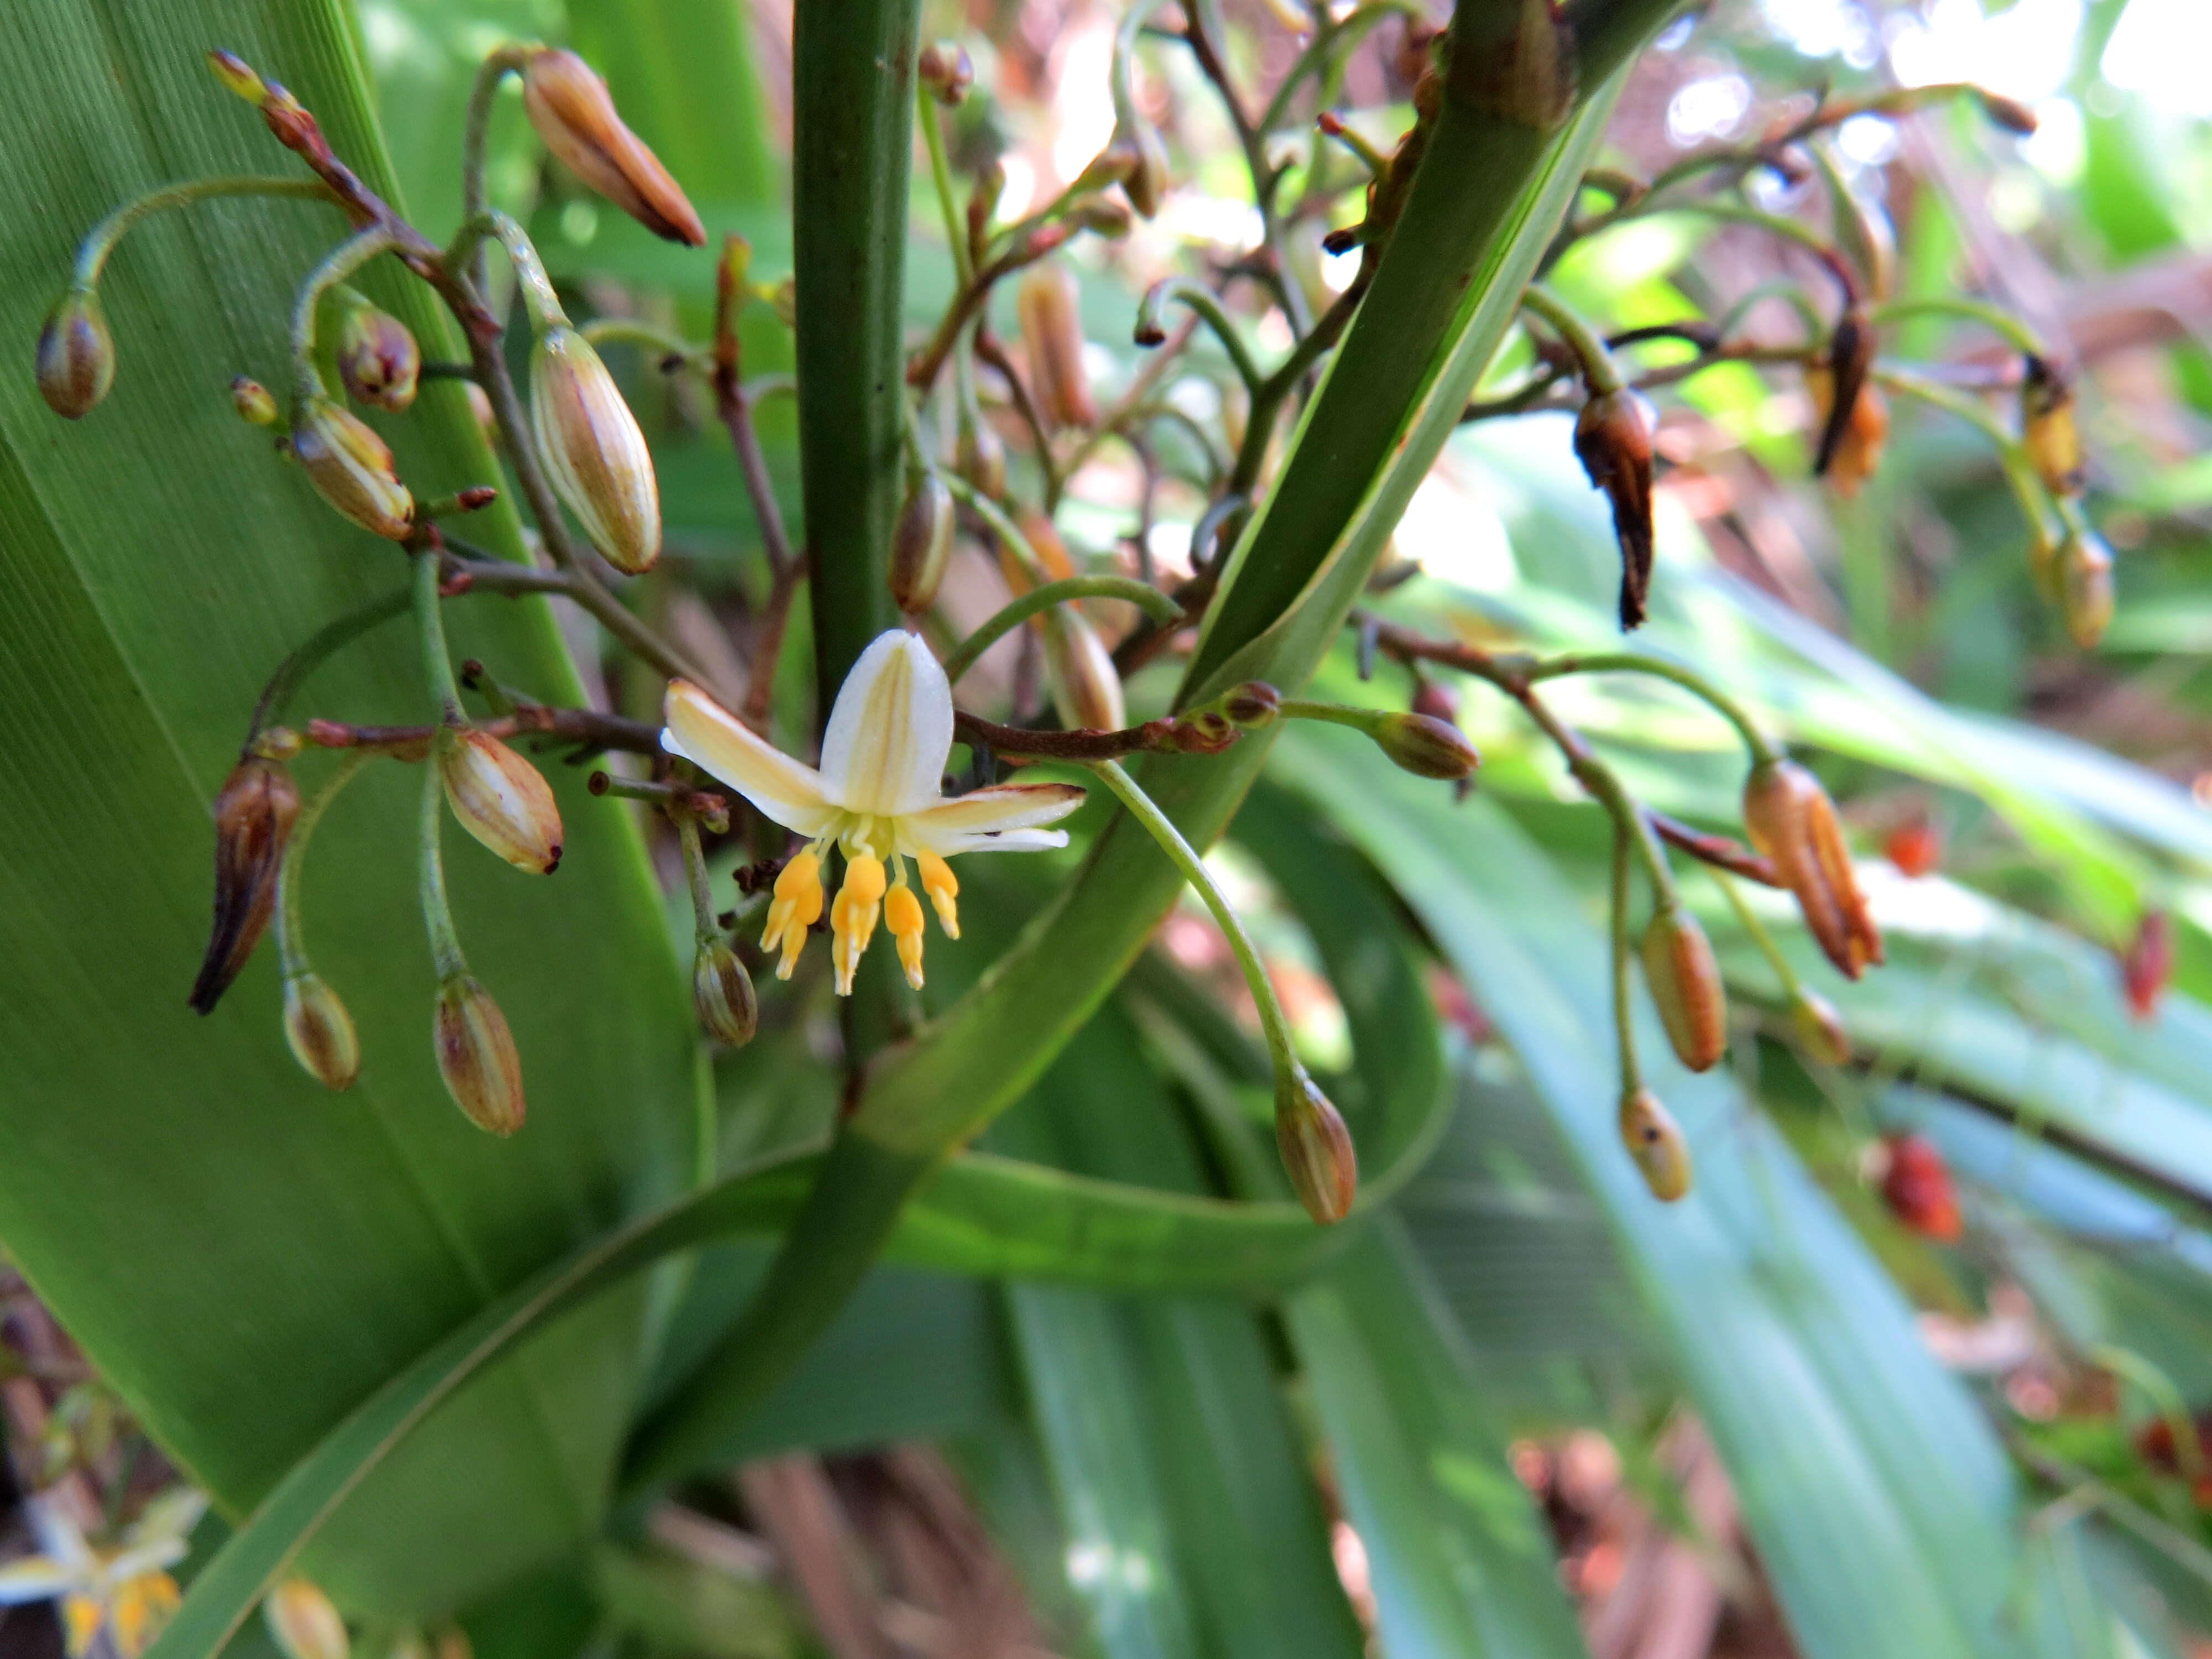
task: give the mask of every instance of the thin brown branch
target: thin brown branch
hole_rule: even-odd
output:
[[[474,728],[494,737],[546,736],[577,745],[572,760],[610,750],[659,757],[662,754],[658,726],[587,709],[520,703],[511,715],[477,724]],[[312,719],[303,727],[307,741],[325,748],[374,750],[407,762],[424,758],[439,728],[433,726],[377,726]]]
[[[1237,728],[1219,714],[1200,714],[1186,719],[1163,719],[1119,730],[1036,731],[994,723],[963,710],[955,710],[956,738],[1002,756],[1091,763],[1142,752],[1218,754],[1232,744],[1240,734]]]

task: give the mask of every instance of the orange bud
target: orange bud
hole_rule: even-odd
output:
[[[1861,408],[1876,345],[1874,331],[1855,308],[1845,312],[1837,323],[1824,370],[1808,373],[1808,382],[1820,415],[1821,429],[1814,469],[1815,476],[1828,477],[1849,439],[1852,451],[1837,482],[1840,492],[1851,495],[1874,470],[1887,429],[1887,411],[1877,393],[1873,403]]]
[[[1906,877],[1917,878],[1925,877],[1939,868],[1942,854],[1942,837],[1925,817],[1917,817],[1899,826],[1891,832],[1885,844],[1886,857]]]
[[[479,730],[462,727],[441,738],[434,752],[445,793],[456,817],[474,838],[515,867],[534,873],[551,873],[558,866],[563,846],[563,827],[550,787],[536,767],[510,746]]]
[[[1662,902],[1653,916],[1641,943],[1640,952],[1648,983],[1678,1059],[1692,1072],[1707,1071],[1720,1060],[1727,1046],[1727,1013],[1725,995],[1717,963],[1707,936],[1697,919],[1676,902]]]
[[[2100,538],[2087,528],[2070,528],[2057,555],[2062,611],[2069,636],[2080,649],[2089,650],[2097,647],[2110,623],[2115,609],[2114,562],[2111,552]]]
[[[748,973],[728,943],[717,938],[701,940],[695,961],[694,984],[695,1006],[701,1026],[711,1036],[731,1047],[741,1047],[750,1042],[757,1027],[757,998]]]
[[[56,413],[71,420],[82,417],[108,394],[115,374],[115,354],[112,338],[97,294],[89,289],[72,289],[49,311],[39,337],[36,354],[36,380],[42,397]]]
[[[660,237],[696,246],[705,245],[706,234],[695,210],[655,155],[622,121],[601,78],[577,55],[566,50],[543,49],[532,55],[523,76],[526,114],[550,150],[579,178]]]
[[[349,1643],[343,1619],[326,1595],[310,1581],[295,1577],[279,1583],[264,1599],[264,1614],[270,1632],[286,1659],[348,1659]]]
[[[1042,618],[1045,661],[1048,679],[1056,711],[1069,727],[1108,731],[1120,730],[1127,725],[1126,707],[1119,673],[1098,632],[1075,606],[1063,605],[1052,607]]]
[[[1649,1089],[1638,1088],[1623,1096],[1617,1121],[1620,1138],[1654,1197],[1663,1202],[1674,1202],[1687,1194],[1692,1181],[1692,1162],[1682,1132],[1667,1109]]]
[[[478,1127],[504,1138],[521,1128],[526,1110],[519,1054],[502,1012],[476,977],[464,971],[452,975],[441,985],[435,1006],[434,1040],[440,1072],[453,1101]]]
[[[1838,494],[1848,499],[1854,496],[1877,469],[1889,427],[1887,404],[1876,386],[1863,383],[1847,420],[1844,422],[1825,473]],[[1834,378],[1827,369],[1816,368],[1806,371],[1806,385],[1814,404],[1815,417],[1825,433],[1831,426]]]
[[[1831,1001],[1802,987],[1791,999],[1790,1017],[1799,1043],[1813,1059],[1834,1066],[1848,1064],[1853,1053],[1850,1036],[1840,1013]]]
[[[948,485],[935,472],[924,470],[913,474],[893,532],[890,564],[890,587],[901,612],[913,616],[930,609],[946,570],[955,520],[954,501]]]
[[[1079,308],[1079,290],[1074,275],[1060,263],[1035,265],[1024,279],[1017,294],[1017,312],[1038,411],[1048,427],[1054,428],[1086,428],[1097,422],[1097,414],[1083,362],[1084,340]]]
[[[1880,964],[1884,959],[1880,933],[1866,902],[1832,800],[1811,774],[1790,761],[1775,760],[1754,767],[1746,784],[1742,811],[1747,832],[1755,848],[1771,860],[1784,884],[1794,893],[1809,930],[1835,967],[1856,981],[1869,963]]]
[[[1357,1159],[1353,1144],[1340,1115],[1302,1068],[1295,1067],[1277,1078],[1275,1124],[1280,1158],[1298,1197],[1316,1221],[1327,1224],[1343,1219],[1352,1208],[1357,1192]]]
[[[1395,765],[1419,776],[1456,781],[1470,776],[1481,763],[1479,752],[1456,726],[1429,715],[1410,713],[1393,713],[1377,715],[1368,732],[1378,746]]]
[[[546,330],[532,355],[530,421],[551,486],[607,561],[626,574],[641,574],[656,562],[661,546],[661,517],[651,452],[639,425],[595,349],[573,327],[559,325]]]
[[[1593,486],[1607,493],[1624,565],[1619,604],[1622,627],[1635,628],[1644,620],[1654,549],[1652,477],[1656,414],[1648,400],[1634,390],[1626,388],[1587,400],[1578,417],[1573,440],[1575,452]]]
[[[420,349],[411,332],[398,318],[362,299],[346,306],[338,332],[337,358],[341,380],[355,400],[400,413],[410,406],[416,394],[421,362]]]
[[[2075,395],[2071,384],[2057,369],[2037,355],[2027,355],[2020,398],[2022,441],[2038,477],[2054,495],[2063,496],[2080,494],[2084,483],[2083,459],[2075,413]]]
[[[311,396],[295,410],[289,446],[320,495],[341,514],[372,533],[396,540],[405,540],[411,532],[414,503],[409,489],[397,477],[390,448],[372,428],[326,396]]]
[[[241,375],[234,378],[230,385],[234,411],[248,424],[264,427],[274,425],[280,415],[274,396],[261,384],[249,377]]]
[[[199,973],[187,1004],[199,1013],[210,1012],[250,957],[271,917],[283,852],[301,805],[298,787],[284,765],[258,756],[248,756],[232,770],[213,805],[216,830],[216,885],[213,927]]]
[[[283,1025],[289,1045],[302,1068],[329,1089],[342,1091],[349,1088],[357,1076],[362,1059],[356,1030],[346,1006],[325,981],[311,969],[302,969],[287,975],[284,986]]]
[[[1962,1222],[1953,1182],[1946,1162],[1933,1144],[1918,1135],[1899,1133],[1884,1137],[1889,1156],[1881,1186],[1882,1196],[1893,1214],[1908,1228],[1939,1243],[1954,1243],[1961,1236]]]
[[[2144,912],[2136,933],[2121,957],[2123,989],[2133,1017],[2140,1022],[2153,1018],[2175,967],[2175,950],[2171,918],[2160,909]]]

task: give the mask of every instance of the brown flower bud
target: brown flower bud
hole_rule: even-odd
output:
[[[1277,1079],[1275,1125],[1280,1158],[1297,1196],[1315,1220],[1325,1224],[1340,1221],[1351,1211],[1357,1192],[1357,1158],[1352,1139],[1340,1115],[1304,1070],[1296,1066]]]
[[[1575,452],[1593,486],[1607,493],[1623,562],[1619,611],[1623,628],[1636,628],[1644,620],[1654,545],[1652,495],[1653,454],[1656,418],[1650,402],[1632,389],[1624,388],[1587,400],[1577,420],[1573,440]]]
[[[1865,401],[1876,342],[1874,330],[1856,309],[1845,311],[1836,325],[1824,370],[1808,371],[1808,379],[1821,427],[1814,469],[1815,476],[1826,477],[1836,468],[1835,483],[1840,494],[1851,495],[1874,471],[1887,430],[1887,408],[1875,392],[1870,404]]]
[[[472,380],[463,383],[471,410],[487,444],[495,450],[499,448],[501,436],[495,413],[488,392]]]
[[[988,421],[963,422],[957,435],[954,471],[977,492],[995,501],[1004,496],[1006,484],[1007,452],[1003,440]]]
[[[1876,386],[1863,384],[1841,432],[1826,471],[1827,479],[1839,495],[1851,499],[1877,469],[1887,439],[1889,418],[1887,402]],[[1816,420],[1826,432],[1830,423],[1834,380],[1828,369],[1816,368],[1806,371],[1806,386],[1814,404]]]
[[[1376,743],[1396,766],[1421,777],[1457,781],[1470,776],[1480,763],[1479,752],[1457,726],[1431,716],[1407,712],[1378,714],[1368,730]]]
[[[434,1040],[441,1075],[455,1103],[477,1126],[497,1136],[511,1135],[522,1127],[526,1110],[519,1054],[505,1018],[495,1002],[472,975],[461,971],[442,983],[435,1006]]]
[[[1083,362],[1084,341],[1079,309],[1079,292],[1075,276],[1062,264],[1053,263],[1034,266],[1022,282],[1017,295],[1017,311],[1036,404],[1048,428],[1090,428],[1098,418]]]
[[[1430,717],[1455,726],[1459,710],[1459,698],[1450,688],[1424,676],[1418,679],[1410,705],[1413,713]]]
[[[283,852],[301,805],[298,787],[283,764],[258,756],[249,756],[233,769],[215,801],[216,882],[213,922],[209,944],[188,1004],[199,1013],[209,1013],[248,960],[271,916]]]
[[[603,361],[580,332],[563,325],[547,329],[532,354],[532,431],[553,488],[609,562],[627,574],[641,574],[657,562],[661,544],[660,510],[652,455],[641,430]]]
[[[81,418],[108,394],[115,374],[115,355],[112,337],[97,294],[89,289],[72,289],[49,311],[39,337],[36,353],[36,379],[42,398],[57,414],[70,419]]]
[[[341,379],[349,393],[359,402],[400,413],[410,406],[416,394],[421,362],[420,350],[413,335],[398,318],[364,300],[346,305],[338,331],[337,358]]]
[[[550,150],[586,184],[662,238],[696,246],[705,246],[705,230],[691,204],[655,155],[622,121],[601,78],[574,52],[546,48],[532,54],[524,74],[525,112]]]
[[[1075,606],[1063,605],[1052,607],[1044,616],[1042,634],[1047,675],[1056,711],[1069,727],[1109,731],[1118,730],[1127,725],[1121,678],[1098,632]]]
[[[349,1659],[349,1642],[343,1619],[326,1595],[310,1581],[295,1577],[280,1582],[264,1599],[264,1614],[270,1633],[286,1659]]]
[[[1282,699],[1277,689],[1266,682],[1250,681],[1233,688],[1222,700],[1222,713],[1237,726],[1247,729],[1260,729],[1273,723],[1279,713]]]
[[[1620,1139],[1654,1197],[1663,1202],[1674,1202],[1686,1194],[1692,1182],[1692,1166],[1686,1141],[1673,1115],[1649,1089],[1639,1088],[1623,1095],[1617,1120]]]
[[[405,540],[411,530],[414,502],[409,489],[397,477],[390,448],[370,427],[325,395],[308,398],[295,411],[289,446],[319,494],[341,514],[370,532],[395,540]]]
[[[1133,227],[1130,210],[1125,204],[1104,195],[1093,194],[1077,198],[1065,211],[1067,223],[1113,240],[1127,235]]]
[[[349,1088],[359,1073],[361,1054],[356,1027],[343,1001],[321,976],[307,968],[287,974],[284,987],[283,1026],[289,1048],[302,1068],[329,1089],[342,1091]]]
[[[726,940],[714,939],[701,941],[695,961],[694,984],[695,1006],[701,1026],[712,1036],[734,1048],[750,1042],[757,1026],[757,1005],[755,989],[747,971]]]
[[[557,867],[562,850],[564,830],[550,789],[539,770],[515,750],[480,730],[461,727],[441,738],[434,752],[442,785],[455,817],[474,838],[513,866],[533,873],[550,873]]]
[[[1640,953],[1650,992],[1662,1016],[1672,1047],[1683,1065],[1695,1073],[1708,1070],[1720,1060],[1727,1046],[1727,1012],[1725,994],[1715,955],[1701,924],[1678,902],[1662,902],[1653,916],[1641,942]]]
[[[2070,527],[2057,554],[2062,611],[2069,636],[2080,649],[2091,650],[2100,643],[2112,617],[2116,604],[2113,557],[2103,541],[2092,532]]]
[[[1777,760],[1754,766],[1747,782],[1742,809],[1747,832],[1754,848],[1774,863],[1778,876],[1796,898],[1808,928],[1832,963],[1849,978],[1857,980],[1867,965],[1884,961],[1881,938],[1863,896],[1832,801],[1811,774],[1790,761]]]
[[[917,65],[918,80],[935,100],[949,108],[963,102],[975,79],[975,68],[969,53],[957,42],[946,40],[921,49]]]
[[[934,472],[925,469],[913,474],[893,532],[890,564],[890,587],[901,612],[914,615],[927,611],[934,600],[948,562],[955,519],[955,504],[949,486]]]
[[[1827,1065],[1838,1066],[1849,1063],[1853,1051],[1849,1030],[1833,1003],[1802,986],[1792,998],[1790,1012],[1795,1033],[1802,1049],[1814,1059]]]
[[[2165,911],[2153,909],[2142,914],[2137,930],[2121,957],[2123,990],[2132,1016],[2139,1022],[2152,1019],[2174,972],[2175,948],[2171,918]]]
[[[1954,1243],[1962,1235],[1962,1220],[1948,1166],[1934,1144],[1917,1135],[1895,1133],[1884,1138],[1888,1158],[1881,1185],[1882,1197],[1893,1213],[1907,1228],[1939,1243]]]
[[[2084,482],[2083,459],[2075,414],[2075,393],[2069,380],[2053,366],[2035,354],[2026,356],[2021,395],[2021,417],[2023,444],[2039,478],[2057,496],[2079,495]]]
[[[279,409],[272,394],[262,385],[250,377],[240,375],[232,380],[230,389],[234,410],[242,420],[252,425],[264,427],[274,425],[279,417]]]
[[[2021,137],[2032,137],[2039,131],[2039,120],[2033,108],[2018,100],[1983,88],[1976,88],[1975,94],[1988,118],[1996,125]]]
[[[1156,216],[1170,185],[1170,168],[1164,146],[1156,130],[1141,119],[1118,130],[1105,155],[1111,156],[1125,194],[1138,214],[1148,221]]]

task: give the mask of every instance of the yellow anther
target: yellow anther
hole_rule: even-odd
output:
[[[923,849],[915,854],[922,886],[928,894],[943,931],[949,939],[958,939],[959,929],[956,898],[960,885],[946,861],[934,852]]]
[[[911,888],[902,884],[891,887],[884,901],[884,926],[895,939],[898,955],[909,984],[919,990],[923,984],[923,938],[924,919],[921,903]]]
[[[881,860],[865,854],[848,857],[845,879],[830,908],[836,994],[849,996],[859,962],[877,926],[886,887],[885,872]]]
[[[801,952],[810,927],[821,917],[824,902],[818,856],[809,849],[793,856],[777,878],[761,944],[763,950],[781,949],[778,978],[789,980]]]

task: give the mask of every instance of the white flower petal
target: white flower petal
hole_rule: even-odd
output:
[[[836,813],[825,797],[821,775],[768,744],[697,687],[681,680],[671,683],[665,701],[664,749],[693,762],[739,793],[773,820],[809,838],[825,832]]]
[[[932,805],[940,798],[940,779],[953,739],[953,707],[949,684],[939,664],[920,636],[892,629],[878,636],[860,657],[837,695],[823,738],[821,779],[829,799],[851,812],[889,816],[913,812]]]
[[[906,817],[900,821],[902,851],[925,848],[946,857],[963,852],[988,850],[1037,850],[1066,844],[1066,833],[1036,829],[1068,816],[1084,802],[1086,792],[1079,786],[1065,784],[1006,784],[978,790]]]
[[[40,1554],[14,1560],[0,1568],[0,1607],[22,1604],[56,1598],[72,1588],[76,1583],[76,1576],[60,1563]]]
[[[66,1510],[56,1499],[33,1499],[27,1507],[33,1530],[44,1554],[87,1583],[98,1567],[98,1558]]]

